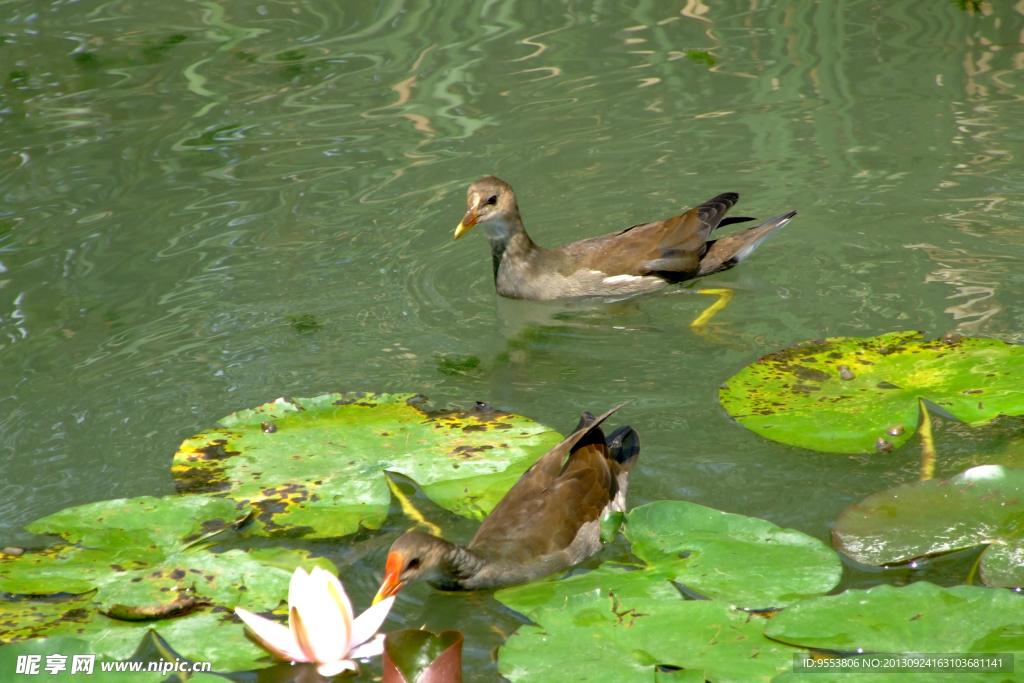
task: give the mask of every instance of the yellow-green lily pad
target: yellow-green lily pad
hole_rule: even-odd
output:
[[[769,439],[814,450],[844,453],[864,453],[890,450],[908,440],[917,429],[920,399],[924,399],[972,426],[983,425],[999,415],[1024,415],[1024,393],[1019,390],[1024,371],[1024,348],[996,340],[948,335],[939,340],[927,340],[918,332],[897,332],[871,338],[833,338],[817,340],[764,356],[728,380],[720,390],[720,400],[726,411],[744,426]]]
[[[970,469],[946,480],[931,480],[909,483],[874,494],[844,510],[833,529],[834,546],[861,564],[880,566],[987,544],[980,558],[979,571],[981,580],[989,586],[1008,587],[1024,587],[1024,470],[994,465],[986,465]]]
[[[386,515],[390,499],[384,471],[397,472],[414,480],[435,503],[461,515],[482,519],[533,462],[562,439],[558,433],[528,419],[491,409],[483,404],[465,412],[424,412],[420,406],[427,400],[420,395],[347,393],[276,401],[220,419],[220,426],[185,441],[174,458],[172,474],[179,493],[217,495],[257,508],[262,530],[268,535],[316,538],[340,536],[356,532],[360,525],[377,529]]]

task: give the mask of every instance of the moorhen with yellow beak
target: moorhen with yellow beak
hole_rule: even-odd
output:
[[[629,473],[635,464],[640,450],[639,436],[630,426],[622,426],[606,438],[599,425],[619,408],[614,408],[597,418],[585,411],[574,432],[534,463],[505,495],[481,525],[466,548],[422,532],[410,531],[393,542],[386,563],[386,577],[373,602],[392,596],[404,585],[421,579],[442,590],[479,590],[531,581],[568,568],[597,552],[601,547],[601,519],[610,512],[624,512]]]
[[[671,284],[712,274],[732,267],[744,259],[770,234],[787,223],[797,213],[792,210],[753,227],[717,240],[708,240],[715,229],[728,224],[756,220],[752,218],[726,218],[725,214],[738,200],[738,193],[724,193],[680,215],[660,221],[635,225],[620,231],[549,249],[537,246],[525,232],[512,186],[495,177],[487,177],[473,183],[468,189],[467,210],[455,233],[456,240],[476,224],[481,224],[491,245],[495,284],[499,295],[515,299],[545,300],[597,296],[626,296],[652,291]]]

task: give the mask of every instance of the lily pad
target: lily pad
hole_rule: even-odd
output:
[[[1024,375],[1024,348],[991,339],[948,336],[938,341],[924,340],[920,332],[896,332],[872,338],[830,338],[810,342],[764,356],[728,380],[719,392],[722,405],[739,423],[769,439],[814,450],[845,453],[867,453],[899,446],[917,430],[920,399],[928,400],[953,416],[975,427],[1001,415],[1024,415],[1024,394],[1019,389],[1020,376]]]
[[[883,585],[866,590],[851,589],[837,595],[809,598],[785,610],[769,621],[764,633],[771,638],[796,646],[843,652],[912,653],[1024,653],[1024,597],[1010,591],[970,586],[943,588],[927,582],[917,582],[901,588]]]
[[[397,472],[414,480],[435,503],[459,514],[482,519],[532,463],[561,439],[559,434],[528,419],[492,409],[481,403],[472,411],[426,413],[419,407],[426,399],[420,395],[347,393],[276,401],[220,419],[220,426],[185,441],[174,458],[173,475],[178,492],[219,495],[256,508],[264,533],[274,536],[331,537],[354,533],[359,527],[378,528],[387,514],[390,498],[383,471]]]
[[[834,545],[859,563],[878,566],[909,561],[916,558],[988,544],[980,559],[980,577],[989,586],[1024,587],[1024,470],[992,465],[970,469],[947,480],[932,480],[909,483],[872,495],[842,512],[833,531]]]
[[[765,520],[723,512],[692,503],[680,501],[662,501],[634,508],[626,517],[625,535],[633,542],[632,552],[655,569],[705,597],[726,600],[735,605],[750,608],[778,608],[810,595],[828,593],[839,581],[843,570],[838,555],[821,541],[796,530],[782,528]]]
[[[659,666],[687,670],[704,670],[706,678],[714,683],[769,681],[792,666],[792,654],[800,651],[767,639],[762,635],[765,618],[733,609],[721,602],[675,599],[621,598],[592,593],[566,598],[559,608],[539,608],[530,617],[538,626],[522,626],[499,650],[499,672],[514,683],[531,683],[589,681],[615,681],[619,683],[651,683]]]
[[[167,607],[184,600],[233,608],[240,605],[256,612],[276,607],[287,591],[291,572],[280,566],[281,562],[295,566],[307,560],[306,552],[280,549],[261,551],[260,560],[239,549],[215,554],[191,545],[208,530],[226,527],[239,514],[234,503],[226,499],[175,496],[107,501],[66,509],[27,526],[30,531],[62,536],[67,542],[19,556],[0,556],[0,592],[18,595],[80,594],[95,590],[94,601],[100,604],[102,610],[122,616],[132,608]],[[326,559],[318,561],[333,568]]]
[[[838,555],[821,541],[795,530],[781,528],[765,520],[731,514],[684,501],[661,501],[636,508],[625,517],[624,534],[633,543],[632,552],[647,563],[641,567],[629,567],[607,563],[595,571],[498,591],[495,597],[511,608],[528,615],[540,605],[555,606],[568,597],[598,590],[621,597],[656,598],[679,597],[680,593],[669,581],[680,583],[690,592],[748,609],[769,609],[783,607],[807,596],[827,593],[839,582],[842,570]]]
[[[124,660],[130,658],[144,637],[153,630],[169,643],[176,652],[192,661],[209,661],[215,671],[226,672],[250,670],[271,665],[274,661],[267,652],[246,637],[240,621],[227,611],[216,612],[208,610],[182,617],[143,623],[119,621],[94,612],[86,622],[63,625],[53,631],[51,635],[71,637],[90,643],[94,651],[114,660]],[[1,652],[8,646],[2,646]]]

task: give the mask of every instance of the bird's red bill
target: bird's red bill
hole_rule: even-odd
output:
[[[396,552],[390,552],[386,564],[386,571],[384,580],[380,588],[373,601],[373,605],[393,595],[399,591],[402,585],[399,579],[404,560],[401,554]]]

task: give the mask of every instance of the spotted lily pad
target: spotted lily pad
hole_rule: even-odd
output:
[[[919,332],[898,332],[871,338],[832,338],[814,341],[764,356],[728,380],[720,390],[721,405],[740,423],[763,436],[781,442],[815,450],[846,453],[863,453],[888,450],[905,442],[917,430],[920,398],[931,402],[971,426],[981,425],[1000,415],[1024,415],[1024,393],[1018,388],[1024,372],[1024,348],[990,339],[947,336],[940,340],[925,340]]]
[[[726,602],[731,605],[748,609],[780,608],[807,596],[827,593],[839,582],[842,571],[838,555],[821,541],[795,530],[781,528],[765,520],[726,513],[685,501],[662,501],[634,508],[625,518],[624,534],[633,543],[632,552],[647,564],[639,568],[606,563],[599,570],[502,590],[495,596],[511,608],[528,615],[540,605],[554,605],[568,597],[597,590],[623,597],[665,598],[680,596],[679,590],[669,582],[674,581],[689,593]]]
[[[219,495],[257,508],[264,533],[274,536],[333,537],[353,533],[361,526],[376,528],[383,522],[390,501],[384,471],[396,472],[413,479],[434,502],[457,513],[479,519],[486,515],[529,466],[562,438],[556,432],[525,418],[494,410],[481,403],[471,411],[426,413],[419,406],[426,400],[420,395],[347,393],[276,401],[220,419],[220,426],[185,441],[174,458],[173,475],[178,492]]]
[[[274,608],[287,593],[291,571],[237,549],[214,554],[192,544],[208,530],[222,528],[240,515],[233,501],[218,498],[173,496],[164,498],[144,497],[101,502],[66,509],[28,525],[27,530],[61,536],[66,542],[19,556],[0,556],[0,592],[18,595],[80,594],[96,590],[94,600],[108,613],[116,605],[129,608],[171,608],[172,603],[190,600],[232,608],[240,605],[255,611]],[[306,559],[306,552],[278,549],[259,551],[273,556],[275,561],[297,566]],[[115,614],[128,619],[132,612],[123,610]],[[330,567],[326,559],[318,561]]]
[[[915,653],[1024,653],[1024,596],[1009,591],[971,586],[944,588],[925,582],[917,582],[901,588],[884,585],[865,590],[848,590],[837,595],[809,598],[785,610],[769,621],[764,633],[773,639],[797,646],[842,652]]]
[[[733,609],[723,602],[681,599],[620,598],[616,595],[592,592],[562,599],[556,607],[541,607],[530,614],[537,626],[522,626],[499,650],[499,672],[514,683],[567,683],[579,681],[615,681],[619,683],[652,683],[659,668],[705,671],[706,678],[714,683],[767,682],[792,666],[792,653],[800,651],[767,639],[762,634],[765,618]],[[669,682],[673,677],[658,677]]]
[[[166,498],[147,497],[102,502],[67,509],[32,523],[28,530],[60,536],[63,542],[18,556],[0,556],[0,637],[0,643],[51,636],[69,636],[91,643],[96,652],[117,659],[127,659],[148,629],[155,629],[190,659],[215,662],[226,670],[254,668],[267,654],[245,639],[230,610],[239,604],[259,613],[277,608],[287,596],[291,572],[300,564],[308,568],[315,564],[334,570],[325,558],[310,559],[306,551],[270,548],[213,553],[205,549],[204,538],[230,525],[240,514],[235,502],[221,498],[171,496]]]
[[[909,483],[872,495],[843,511],[832,532],[835,546],[855,560],[864,564],[881,566],[985,544],[979,567],[981,580],[989,586],[1024,587],[1024,470],[993,465],[974,467],[947,480],[932,480]]]

